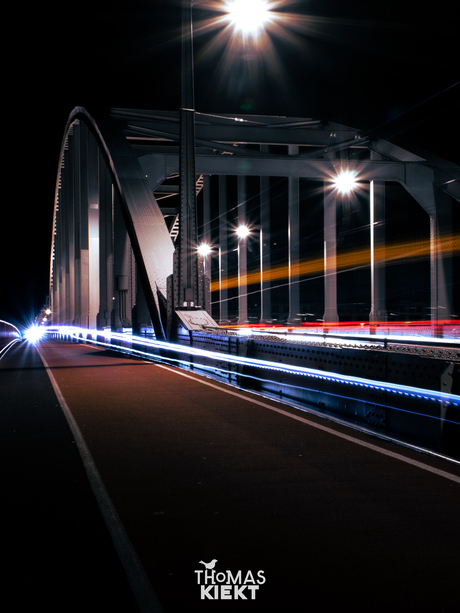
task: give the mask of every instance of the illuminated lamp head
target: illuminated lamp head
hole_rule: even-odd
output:
[[[208,256],[211,252],[212,250],[210,245],[206,243],[202,243],[198,246],[197,250],[199,255],[203,257],[204,257]]]
[[[236,229],[236,233],[239,239],[244,239],[248,237],[250,233],[249,227],[243,224]]]
[[[227,12],[227,19],[234,28],[236,32],[240,32],[243,37],[251,37],[256,38],[266,23],[272,19],[272,14],[269,9],[269,3],[265,0],[228,0],[226,4]]]
[[[344,194],[348,194],[352,192],[357,186],[356,177],[356,172],[347,170],[340,172],[333,181],[335,187],[340,193]]]

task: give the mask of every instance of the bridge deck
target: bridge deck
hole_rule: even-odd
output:
[[[97,498],[118,511],[109,522],[129,576],[140,581],[135,589],[146,602],[152,596],[117,525],[119,518],[165,613],[239,610],[242,606],[251,611],[340,610],[352,607],[354,611],[454,611],[458,605],[460,466],[432,458],[296,411],[282,405],[192,374],[84,345],[47,341],[39,349],[58,387],[58,398],[36,349],[25,344],[15,346],[0,360],[0,380],[2,384],[3,447],[10,461],[8,471],[13,486],[5,507],[15,511],[10,523],[18,536],[13,571],[33,592],[33,602],[47,601],[49,611],[63,611],[61,587],[66,599],[81,598],[94,604],[94,610],[112,610],[114,600],[125,613],[138,610],[87,480],[76,446],[87,446],[86,466],[90,468]],[[202,600],[196,572],[216,557],[215,572],[262,572],[266,581],[254,589],[241,589],[251,603]],[[60,404],[71,413],[82,439],[70,431]],[[154,611],[154,603],[143,610]]]

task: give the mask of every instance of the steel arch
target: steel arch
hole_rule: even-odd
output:
[[[69,116],[61,146],[59,170],[56,183],[53,226],[54,227],[50,277],[52,283],[55,241],[56,216],[61,185],[61,170],[70,131],[75,122],[83,121],[93,133],[110,169],[113,181],[121,200],[124,218],[131,243],[154,329],[157,338],[165,338],[164,327],[160,313],[160,300],[166,300],[166,278],[172,274],[174,246],[164,221],[163,215],[148,184],[137,158],[116,123],[111,121],[109,116],[103,112],[90,112],[82,107],[76,107]]]

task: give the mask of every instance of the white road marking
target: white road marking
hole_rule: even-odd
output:
[[[460,477],[445,471],[432,467],[425,463],[417,461],[400,454],[390,451],[368,442],[360,440],[352,436],[342,433],[323,425],[281,409],[234,391],[219,386],[211,383],[200,378],[191,376],[176,369],[163,365],[155,364],[156,366],[213,388],[276,412],[320,430],[382,454],[445,478],[460,484]]]
[[[112,502],[81,432],[68,406],[56,380],[40,349],[36,347],[46,369],[57,398],[74,437],[93,491],[117,552],[119,556],[140,609],[141,613],[164,613],[153,589]]]

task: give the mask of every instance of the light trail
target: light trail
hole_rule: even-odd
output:
[[[4,346],[0,348],[0,359],[2,359],[6,354],[16,343],[21,342],[21,338],[15,338],[8,343]]]
[[[460,422],[447,416],[448,409],[458,414],[460,407],[460,396],[443,392],[432,391],[405,385],[394,384],[318,370],[231,355],[134,336],[130,334],[70,327],[50,327],[49,331],[98,346],[135,356],[162,366],[166,364],[187,370],[195,368],[201,376],[220,381],[258,396],[272,399],[307,413],[313,414],[368,434],[460,465],[460,461],[435,449],[417,446],[401,437],[384,433],[380,429],[356,422],[351,416],[347,418],[338,416],[332,408],[328,410],[328,397],[334,403],[338,397],[344,401],[358,402],[373,408],[377,406],[389,411],[428,419],[433,425],[428,428],[442,428],[447,424],[458,427]],[[292,399],[287,391],[281,398],[271,389],[251,389],[251,381],[257,381],[267,385],[279,386],[278,375],[272,375],[276,380],[257,372],[235,372],[230,363],[250,366],[265,371],[283,372],[300,376],[297,383],[283,383],[283,389],[291,390]],[[326,401],[323,409],[315,409],[308,401],[296,400],[295,389],[320,394]],[[376,398],[369,400],[361,398],[363,389],[389,393],[387,404],[376,403]],[[344,384],[343,393],[329,385],[318,386],[318,380]],[[413,410],[399,406],[399,399],[413,399]],[[194,355],[212,359],[212,363],[208,364],[195,360]],[[290,413],[296,419],[303,419]],[[172,358],[171,353],[179,354]],[[247,380],[247,386],[241,384]],[[423,412],[424,403],[427,411]]]
[[[271,324],[227,324],[220,327],[235,330],[240,334],[264,334],[289,335],[289,340],[300,341],[308,339],[308,343],[318,337],[323,342],[333,342],[332,339],[337,338],[339,343],[349,343],[351,337],[362,339],[369,339],[380,344],[385,341],[406,343],[411,342],[427,342],[446,345],[459,345],[460,329],[460,320],[456,320],[370,321],[329,322],[325,321],[305,322],[299,325]],[[434,337],[433,333],[440,333]]]
[[[17,327],[9,322],[0,319],[0,359],[2,359],[6,354],[16,343],[21,342],[22,338],[21,333]]]
[[[115,332],[91,330],[74,327],[64,326],[49,328],[49,333],[56,333],[78,339],[81,335],[90,343],[128,352],[152,359],[165,360],[171,359],[163,353],[170,352],[206,358],[218,361],[253,367],[260,369],[297,375],[312,379],[344,384],[349,388],[366,388],[388,393],[397,396],[433,402],[440,402],[460,408],[460,396],[443,392],[428,390],[421,388],[345,375],[298,366],[221,353],[162,341]],[[156,349],[164,354],[154,355],[142,349]],[[98,336],[106,340],[97,340]],[[116,345],[115,341],[121,344]]]
[[[406,242],[378,247],[374,250],[375,265],[394,264],[407,260],[423,260],[431,257],[431,247],[430,240],[422,240],[408,243]],[[335,270],[343,272],[353,268],[370,266],[370,248],[364,248],[337,254]],[[325,266],[324,255],[312,259],[304,260],[296,264],[291,265],[291,277],[306,277],[310,275],[328,272]],[[448,255],[460,255],[460,236],[454,235],[446,235],[438,240],[436,250],[436,256]],[[264,281],[277,281],[289,278],[289,268],[287,264],[283,264],[264,271],[263,276]],[[224,290],[238,287],[238,274],[223,281],[220,288],[218,280],[213,280],[210,286],[212,291]],[[240,283],[248,286],[260,283],[261,277],[259,269],[240,276]]]

